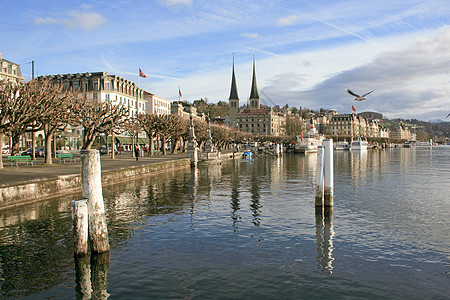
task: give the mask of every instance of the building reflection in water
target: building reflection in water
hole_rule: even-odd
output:
[[[261,218],[260,217],[260,210],[262,206],[260,203],[260,178],[261,174],[255,166],[252,170],[250,187],[251,199],[250,208],[252,212],[253,220],[253,224],[258,227],[259,227]]]
[[[328,273],[331,274],[333,269],[332,263],[334,259],[333,259],[332,255],[333,247],[333,239],[335,234],[333,224],[333,212],[332,208],[326,207],[316,207],[315,215],[316,221],[316,240],[318,256],[317,257],[319,268]]]
[[[76,299],[106,299],[110,296],[107,291],[108,285],[107,277],[109,266],[109,251],[108,253],[96,254],[92,253],[89,260],[89,255],[74,255],[75,264],[76,280],[75,278],[76,285],[75,289],[76,293]]]

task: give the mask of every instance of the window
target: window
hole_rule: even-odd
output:
[[[105,82],[105,90],[109,91],[110,89],[110,83],[109,82]]]

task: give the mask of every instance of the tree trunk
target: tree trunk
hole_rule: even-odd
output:
[[[167,137],[163,136],[161,138],[161,152],[164,154],[162,155],[166,155],[166,138]]]
[[[149,148],[148,152],[149,150],[148,156],[152,156],[154,155],[153,150],[154,152],[153,134],[152,134],[148,136],[149,142]]]
[[[52,142],[51,144],[53,133],[45,133],[45,164],[51,165],[52,163]]]
[[[0,151],[4,150],[3,149],[3,145],[4,145],[3,141],[4,137],[4,133],[0,133]],[[3,164],[2,155],[0,152],[0,169],[3,169],[4,168]]]

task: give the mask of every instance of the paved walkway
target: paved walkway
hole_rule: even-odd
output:
[[[44,165],[43,158],[39,158],[34,162],[32,166],[25,163],[19,163],[19,167],[11,166],[11,163],[7,161],[7,156],[3,156],[4,169],[0,169],[0,186],[5,185],[7,186],[24,184],[25,182],[40,179],[52,179],[62,175],[81,174],[81,167],[80,158],[78,157],[75,163],[72,162],[64,164],[59,162],[59,160],[53,160],[53,165]],[[177,159],[187,158],[187,153],[177,154],[170,154],[165,156],[139,157],[138,161],[134,158],[132,156],[131,152],[123,152],[123,153],[116,155],[114,161],[109,154],[101,156],[101,164],[102,170],[110,170],[126,168],[134,166],[139,166]]]

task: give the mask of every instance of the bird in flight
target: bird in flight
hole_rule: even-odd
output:
[[[362,95],[363,96],[360,96],[354,93],[350,90],[347,88],[346,87],[346,91],[353,96],[357,98],[353,99],[356,101],[362,101],[367,99],[365,97],[374,91],[374,90],[371,91]]]

